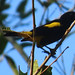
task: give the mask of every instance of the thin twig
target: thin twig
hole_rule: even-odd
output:
[[[54,69],[60,74],[58,75],[62,75],[62,74],[61,70],[60,72],[58,68],[54,66]]]
[[[69,75],[74,75],[75,69],[75,54],[74,56],[72,65],[71,74]]]
[[[33,17],[33,44],[31,54],[31,64],[30,71],[30,75],[33,75],[33,66],[34,58],[34,54],[35,42],[34,33],[35,35],[34,31],[35,33],[35,26],[36,28],[35,21],[35,17],[34,4],[34,0],[32,0],[32,9],[33,13],[32,11]]]
[[[60,41],[59,42],[54,49],[56,51],[58,48],[62,43],[66,37],[73,27],[75,23],[75,20],[74,20],[70,27],[67,29],[64,35]]]
[[[61,70],[64,74],[65,75],[66,75],[66,71],[64,61],[63,55],[62,54],[61,59],[63,67],[63,69],[60,68]],[[60,54],[62,52],[61,47],[60,45],[59,49],[60,47]],[[59,64],[58,63],[58,65],[59,65]]]
[[[64,35],[60,41],[59,42],[54,49],[55,52],[62,43],[66,37],[73,27],[75,23],[75,20],[74,20],[70,27],[67,29]],[[34,75],[37,75],[43,66],[44,66],[51,56],[51,54],[49,54],[49,55],[44,61],[42,64],[35,73]]]
[[[64,73],[64,69],[62,67],[57,60],[57,64],[61,72]],[[60,54],[62,52],[61,50]],[[63,56],[62,54],[61,58]]]
[[[44,8],[44,10],[41,20],[39,25],[43,25],[42,24],[45,14],[47,8]]]
[[[42,75],[51,65],[57,61],[59,57],[63,54],[66,49],[70,47],[68,45],[63,51],[52,63],[44,70],[43,71],[40,75]]]

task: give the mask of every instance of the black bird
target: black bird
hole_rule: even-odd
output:
[[[35,41],[37,45],[37,47],[39,47],[43,49],[43,45],[44,46],[48,47],[46,45],[50,44],[57,41],[61,39],[65,32],[70,26],[71,24],[75,19],[75,12],[71,11],[69,12],[67,12],[62,15],[61,16],[59,19],[56,19],[44,25],[40,26],[36,28],[35,29]],[[33,30],[25,32],[23,31],[24,32],[19,32],[7,30],[2,30],[5,32],[5,36],[16,36],[24,38],[20,41],[32,41],[33,43]]]

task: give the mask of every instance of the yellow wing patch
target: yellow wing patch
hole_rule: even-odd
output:
[[[51,28],[60,26],[62,25],[58,22],[52,22],[54,23],[46,24],[45,27]]]

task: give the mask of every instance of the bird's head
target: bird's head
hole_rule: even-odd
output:
[[[75,19],[75,12],[71,11],[69,12],[67,12],[63,14],[60,18],[60,21],[62,25],[66,25],[64,26],[68,28]]]

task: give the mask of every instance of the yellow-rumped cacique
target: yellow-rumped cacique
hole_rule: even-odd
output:
[[[59,19],[56,19],[46,24],[35,28],[35,36],[34,34],[36,45],[37,43],[37,47],[39,47],[43,49],[43,45],[44,46],[48,47],[46,45],[50,44],[57,41],[61,39],[65,32],[70,26],[71,24],[75,19],[75,12],[71,11],[67,12],[62,15],[61,16]],[[3,35],[8,36],[15,36],[24,38],[20,41],[32,41],[33,43],[33,30],[24,32],[23,30],[23,32],[19,32],[7,30],[3,30],[5,34]]]

